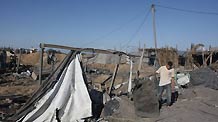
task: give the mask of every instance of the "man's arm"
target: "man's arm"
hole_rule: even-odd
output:
[[[162,67],[159,68],[159,69],[154,72],[157,74],[159,74],[161,71]]]

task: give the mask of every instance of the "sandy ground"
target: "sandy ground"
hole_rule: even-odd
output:
[[[218,120],[218,91],[208,88],[206,88],[202,86],[199,86],[197,87],[185,89],[179,97],[178,101],[169,108],[164,106],[161,110],[160,113],[160,118],[159,116],[156,120],[155,118],[155,122],[217,122]]]
[[[37,67],[39,66],[40,57],[40,53],[38,52],[30,54],[22,54],[21,57],[21,64],[34,66]],[[55,54],[56,58],[57,58],[56,63],[57,65],[65,58],[66,54]],[[44,67],[48,67],[51,66],[47,64],[47,53],[44,53],[43,56],[43,63]]]
[[[115,114],[113,117],[108,117],[106,120],[110,122],[217,122],[218,120],[218,91],[208,88],[206,88],[202,86],[197,86],[199,87],[194,87],[186,89],[183,89],[182,93],[180,95],[176,103],[175,103],[170,107],[163,106],[160,111],[160,116],[156,118],[144,118],[136,117],[135,112],[131,109],[134,109],[132,105],[128,102],[121,102],[126,105],[122,105],[121,112],[119,109],[119,115],[123,116],[124,117],[120,117]]]

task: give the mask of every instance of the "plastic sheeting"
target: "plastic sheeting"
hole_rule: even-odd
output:
[[[35,105],[36,109],[35,109],[24,117],[23,120],[24,121],[47,122],[54,122],[59,120],[63,122],[73,122],[84,121],[81,119],[86,118],[92,116],[91,101],[90,97],[89,95],[83,78],[81,66],[77,55],[76,58],[72,61],[68,67],[66,67],[61,76],[59,80],[56,84],[53,89],[52,89],[39,100]]]
[[[178,77],[177,82],[179,85],[185,85],[189,83],[190,81],[190,80],[189,76],[190,78],[189,74],[179,73],[181,74],[177,74],[177,79]]]

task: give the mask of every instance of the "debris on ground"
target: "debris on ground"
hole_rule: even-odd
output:
[[[195,70],[191,72],[190,71],[190,76],[191,84],[195,86],[198,85],[205,85],[203,86],[211,88],[217,90],[218,90],[218,73],[214,71],[208,67],[204,68],[202,68]]]
[[[82,118],[89,122],[95,121],[102,122],[176,122],[190,122],[194,121],[215,122],[218,120],[218,87],[216,67],[211,68],[207,67],[185,72],[178,71],[177,77],[178,85],[183,87],[177,87],[178,97],[172,106],[168,107],[163,104],[162,108],[159,111],[159,104],[156,93],[157,91],[157,80],[153,75],[155,68],[147,63],[143,62],[140,71],[138,74],[139,58],[132,59],[133,66],[131,71],[130,63],[130,58],[126,56],[122,56],[115,54],[82,54],[81,62],[74,65],[76,67],[81,66],[81,73],[83,76],[85,85],[79,93],[84,92],[87,88],[87,100],[90,96],[91,103],[87,105],[92,112],[92,116],[90,115]],[[45,52],[43,57],[44,67],[44,76],[43,76],[45,84],[40,87],[38,81],[39,73],[39,53],[35,53],[31,54],[26,54],[21,56],[22,58],[19,70],[14,69],[0,74],[0,121],[5,121],[19,113],[22,107],[24,107],[31,101],[33,106],[26,109],[30,110],[34,109],[35,102],[40,100],[44,94],[48,94],[51,89],[54,88],[56,83],[58,83],[60,76],[65,76],[64,69],[70,65],[69,61],[74,59],[74,56],[68,58],[66,65],[62,64],[61,61],[67,55],[63,54],[57,54],[56,57],[57,57],[55,67],[58,67],[60,63],[62,67],[62,70],[60,66],[56,73],[52,74],[53,69],[51,67],[47,62],[47,58],[49,58]],[[67,104],[62,106],[64,109],[54,109],[52,119],[59,122]],[[75,91],[74,86],[76,84],[70,84],[68,91]],[[177,56],[174,50],[171,56],[177,62]],[[132,82],[131,91],[128,91],[130,81]],[[168,53],[164,54],[160,53],[160,55],[165,58]],[[65,83],[65,87],[61,90],[66,90],[68,87]],[[132,78],[129,82],[129,77],[132,72]],[[65,94],[65,98],[69,98],[65,102],[71,98]],[[162,64],[168,60],[161,60]],[[71,80],[75,80],[76,74],[75,77],[70,78]],[[78,116],[85,112],[77,113]],[[73,92],[68,92],[70,96]],[[62,103],[61,99],[58,100]],[[58,92],[57,88],[55,91]],[[117,64],[119,65],[117,69]],[[40,95],[36,93],[41,93]]]

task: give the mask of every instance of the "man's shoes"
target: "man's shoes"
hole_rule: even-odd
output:
[[[162,107],[162,100],[159,100],[159,111]]]

